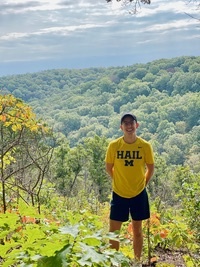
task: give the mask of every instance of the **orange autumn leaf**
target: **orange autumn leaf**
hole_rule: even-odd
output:
[[[159,214],[155,213],[153,214],[152,215],[150,219],[150,224],[152,225],[159,226],[160,224],[160,218]]]
[[[17,227],[16,232],[20,232],[23,228],[24,227],[21,226]]]
[[[156,263],[157,261],[157,257],[155,256],[151,258],[150,261],[152,263]]]
[[[162,238],[166,238],[168,235],[168,230],[164,229],[160,231],[160,237]]]
[[[27,216],[23,216],[22,219],[22,223],[26,223],[24,224],[31,223],[36,223],[36,219],[32,217]]]
[[[7,121],[6,120],[6,116],[7,115],[4,114],[0,115],[0,120],[3,122]]]

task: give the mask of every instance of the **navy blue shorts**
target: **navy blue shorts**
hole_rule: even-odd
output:
[[[134,197],[130,198],[124,198],[118,195],[114,192],[113,192],[112,196],[110,212],[110,219],[113,220],[124,222],[129,220],[129,215],[130,213],[132,219],[135,220],[144,220],[149,218],[150,216],[150,212],[148,196],[148,195],[145,188],[140,194]]]

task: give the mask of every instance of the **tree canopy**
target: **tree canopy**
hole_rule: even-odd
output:
[[[6,95],[4,96],[0,95],[0,178],[2,193],[2,199],[4,211],[5,213],[7,206],[7,202],[8,192],[13,192],[14,197],[20,198],[23,194],[23,199],[30,198],[32,199],[32,205],[37,202],[39,206],[39,193],[43,182],[44,176],[48,169],[52,153],[52,149],[45,138],[50,137],[50,129],[45,126],[41,121],[36,120],[36,116],[32,111],[31,107],[26,104],[21,100],[16,98],[12,95]]]

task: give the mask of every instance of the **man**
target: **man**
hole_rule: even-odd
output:
[[[148,219],[150,215],[148,196],[145,188],[152,176],[154,171],[154,160],[153,151],[150,143],[141,138],[136,135],[136,131],[139,126],[136,116],[130,113],[127,113],[122,116],[120,128],[123,132],[123,136],[115,140],[111,141],[107,149],[106,158],[106,170],[112,179],[112,187],[113,191],[110,212],[110,232],[120,231],[122,223],[129,220],[129,213],[132,219],[133,237],[133,244],[134,258],[136,262],[135,266],[142,266],[140,262],[142,251],[143,243],[142,224],[142,220]],[[119,242],[114,240],[110,240],[110,247],[119,251]]]

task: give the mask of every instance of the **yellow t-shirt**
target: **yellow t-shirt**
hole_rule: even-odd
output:
[[[114,163],[112,186],[113,186],[113,191],[119,195],[126,198],[130,198],[135,196],[142,192],[145,187],[145,168],[146,164],[154,164],[154,159],[152,147],[150,143],[139,137],[137,137],[136,141],[131,144],[125,143],[123,137],[118,138],[118,139],[111,141],[108,147],[105,159],[106,163]]]

